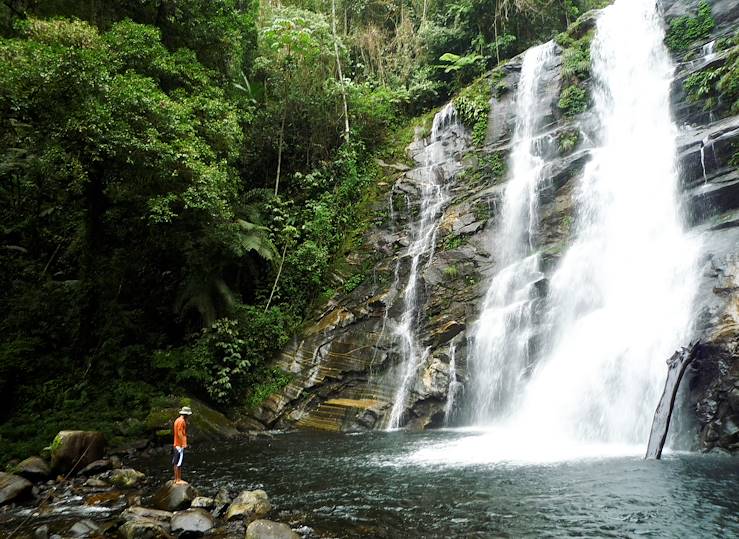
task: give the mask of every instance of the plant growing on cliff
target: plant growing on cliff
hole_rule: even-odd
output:
[[[735,50],[731,52],[721,67],[705,69],[689,76],[685,79],[683,86],[689,101],[694,102],[704,101],[704,110],[712,110],[718,108],[717,112],[727,112],[733,114],[739,114],[739,47],[735,47]]]
[[[588,99],[587,92],[581,87],[577,85],[572,85],[564,89],[560,95],[560,98],[558,102],[558,107],[565,116],[573,116],[587,110],[588,104]]]
[[[465,89],[454,99],[453,103],[459,117],[463,124],[472,130],[472,140],[475,145],[479,146],[483,144],[487,133],[488,119],[488,115],[490,108],[490,82],[487,76],[479,79]]]
[[[577,145],[580,140],[580,133],[579,129],[568,129],[560,133],[557,140],[560,154],[564,155],[570,153]]]
[[[674,52],[686,51],[696,40],[707,38],[715,25],[710,6],[707,1],[701,0],[698,5],[696,16],[692,16],[686,15],[678,17],[672,20],[666,33],[665,43],[670,50]]]

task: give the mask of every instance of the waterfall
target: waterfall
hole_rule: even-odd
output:
[[[456,345],[452,342],[449,346],[449,383],[447,393],[447,399],[444,411],[444,424],[449,425],[454,417],[456,410],[456,402],[457,396],[462,387],[462,383],[457,380],[456,365]]]
[[[600,14],[591,48],[594,110],[601,127],[600,146],[594,150],[578,187],[576,237],[550,282],[548,321],[553,333],[544,357],[536,368],[524,392],[514,422],[524,428],[537,428],[537,435],[579,441],[646,445],[650,423],[666,374],[665,360],[680,346],[689,343],[691,308],[698,281],[696,267],[699,244],[684,232],[679,213],[676,164],[676,128],[670,116],[669,93],[674,67],[663,43],[664,31],[654,0],[618,0]]]
[[[553,43],[548,43],[528,50],[523,59],[516,101],[516,123],[510,160],[511,177],[504,193],[501,223],[493,250],[502,268],[493,278],[486,295],[475,333],[470,365],[472,374],[473,408],[475,419],[481,423],[506,410],[516,394],[522,389],[523,375],[531,360],[531,341],[534,337],[535,318],[538,295],[537,284],[542,278],[539,255],[533,251],[533,240],[538,224],[538,188],[545,162],[541,155],[541,145],[536,143],[536,132],[544,112],[540,92],[542,71],[553,54]]]
[[[435,247],[439,218],[448,199],[444,184],[448,176],[444,164],[454,150],[454,145],[448,145],[445,136],[459,126],[455,109],[450,102],[434,118],[430,139],[416,160],[423,164],[417,171],[416,182],[420,190],[421,200],[419,217],[411,230],[411,240],[407,250],[407,255],[410,259],[410,267],[406,284],[402,294],[403,298],[403,311],[400,321],[394,329],[394,335],[400,344],[401,358],[399,373],[392,373],[399,379],[388,421],[388,428],[393,429],[400,427],[407,406],[408,396],[416,379],[419,368],[424,364],[429,352],[428,348],[422,349],[417,341],[417,328],[419,319],[420,285],[419,273],[432,259]]]

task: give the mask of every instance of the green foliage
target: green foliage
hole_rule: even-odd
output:
[[[577,129],[568,129],[560,133],[557,140],[560,153],[564,155],[569,153],[576,147],[580,140],[580,131]]]
[[[443,245],[444,250],[454,250],[460,247],[465,244],[467,240],[464,236],[458,235],[449,235],[446,239]]]
[[[588,99],[586,91],[578,85],[572,85],[565,88],[560,95],[560,98],[558,102],[558,107],[565,116],[572,116],[584,112],[588,106]]]
[[[464,89],[454,100],[454,105],[458,115],[464,125],[472,130],[472,139],[474,144],[478,146],[482,145],[486,139],[488,120],[488,115],[490,108],[490,83],[488,78],[484,77]]]
[[[563,77],[570,79],[575,78],[580,80],[584,80],[589,77],[591,64],[590,53],[590,47],[593,33],[591,31],[578,40],[572,42],[571,45],[563,50],[562,59],[562,71]]]
[[[505,157],[502,152],[495,152],[483,155],[479,161],[479,167],[484,177],[489,177],[495,180],[501,179],[505,175],[507,168]]]
[[[290,374],[275,368],[270,369],[264,369],[258,376],[259,382],[252,386],[245,400],[245,407],[248,409],[253,409],[257,407],[267,398],[271,395],[279,391],[288,385],[292,378]]]
[[[344,290],[347,294],[352,292],[354,290],[363,282],[365,278],[364,274],[356,274],[348,278],[344,284]]]
[[[710,68],[692,74],[685,79],[683,86],[690,102],[698,102],[703,101],[705,110],[713,110],[722,115],[739,113],[739,47],[735,47],[720,67]]]
[[[250,306],[238,306],[230,318],[217,319],[209,328],[205,328],[192,344],[182,348],[155,352],[153,359],[153,366],[172,376],[176,384],[181,384],[195,393],[207,395],[212,401],[223,404],[231,403],[238,397],[242,397],[246,384],[263,366],[265,362],[286,345],[295,322],[277,307],[266,311]]]
[[[456,265],[450,265],[443,268],[442,272],[446,280],[454,280],[458,278],[460,274],[459,270]]]
[[[710,6],[707,1],[701,0],[698,4],[696,16],[693,17],[688,15],[678,17],[672,20],[666,33],[665,42],[667,46],[671,51],[678,52],[687,50],[695,41],[708,37],[715,25]]]

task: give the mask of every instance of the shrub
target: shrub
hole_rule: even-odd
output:
[[[583,112],[587,109],[588,103],[588,99],[586,91],[578,85],[572,85],[565,88],[560,95],[558,107],[565,116],[573,116]]]
[[[572,151],[577,145],[580,140],[580,131],[577,129],[571,129],[561,132],[558,138],[558,143],[559,149],[561,154],[566,154]]]
[[[707,38],[715,25],[710,6],[705,0],[701,0],[698,5],[696,17],[692,17],[687,15],[678,17],[672,20],[666,33],[665,42],[668,48],[674,52],[679,52],[688,49],[692,43],[699,39]]]

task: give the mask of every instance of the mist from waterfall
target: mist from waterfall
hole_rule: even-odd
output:
[[[650,423],[666,374],[665,360],[690,338],[692,304],[697,288],[698,240],[687,235],[682,224],[677,188],[676,151],[676,128],[671,118],[669,102],[673,65],[663,43],[664,29],[654,0],[619,0],[601,12],[591,48],[593,111],[600,126],[596,145],[575,193],[576,219],[573,239],[550,282],[543,327],[549,328],[539,362],[527,373],[525,346],[531,336],[531,284],[537,274],[537,265],[521,246],[532,221],[530,197],[514,197],[519,187],[508,187],[503,231],[517,247],[500,246],[502,269],[493,279],[475,337],[473,385],[477,390],[478,424],[488,423],[504,430],[514,446],[536,442],[544,452],[552,445],[582,444],[646,445]],[[522,144],[518,141],[513,153],[512,186],[528,182],[533,167],[516,168]],[[530,111],[518,109],[517,131],[523,132],[524,117]],[[505,225],[512,214],[517,225]]]
[[[538,299],[537,283],[543,279],[540,257],[534,250],[533,240],[538,226],[538,191],[545,162],[541,154],[541,144],[537,144],[537,131],[545,112],[540,98],[543,70],[553,55],[554,45],[550,42],[528,50],[523,58],[516,100],[516,122],[510,159],[511,176],[504,193],[501,222],[496,232],[493,252],[501,268],[493,278],[486,295],[481,315],[476,327],[470,363],[474,420],[484,422],[507,411],[517,395],[523,388],[524,374],[531,362],[531,341],[534,337],[536,310]]]

